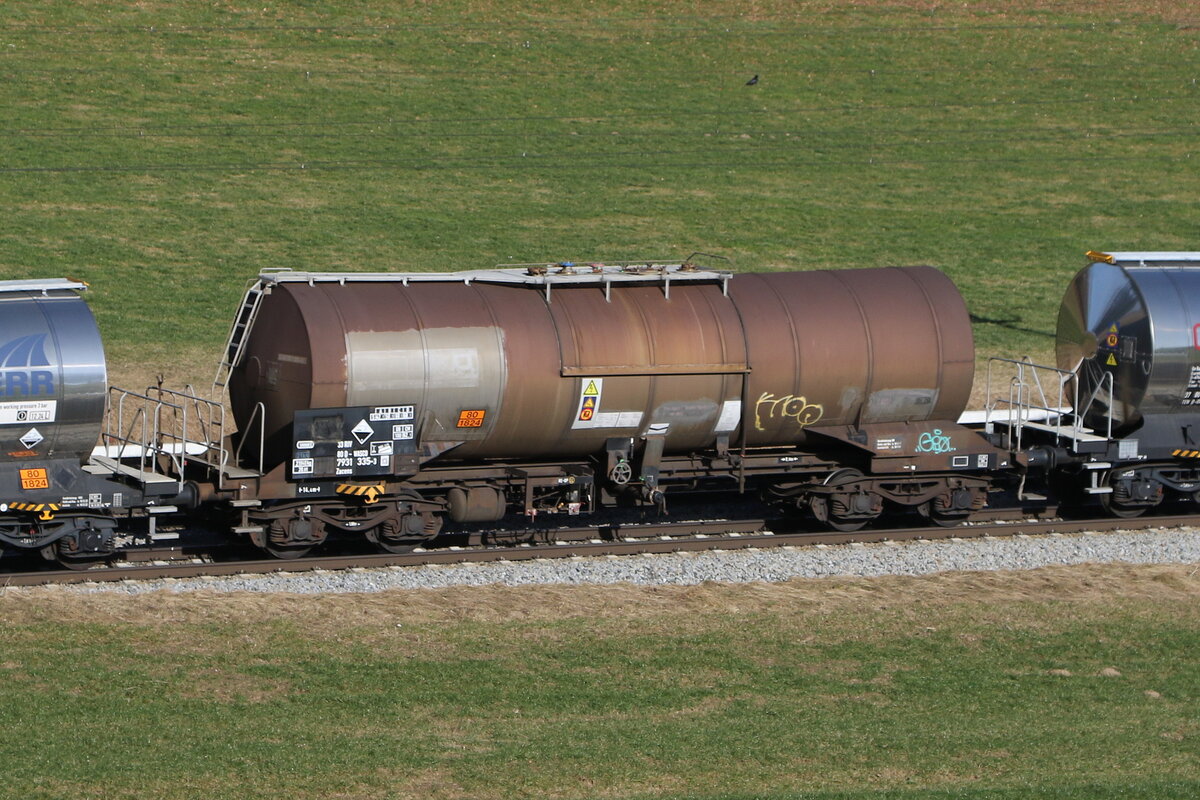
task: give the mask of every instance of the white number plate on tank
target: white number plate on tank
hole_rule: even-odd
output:
[[[0,403],[0,424],[21,424],[54,422],[56,415],[56,399],[47,401],[29,401]]]

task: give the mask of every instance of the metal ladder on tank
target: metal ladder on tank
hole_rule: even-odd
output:
[[[262,473],[263,467],[265,411],[261,403],[256,404],[241,442],[234,453],[227,447],[229,431],[225,421],[225,397],[231,373],[241,361],[249,334],[254,325],[267,289],[263,280],[255,279],[249,283],[233,323],[210,391],[208,403],[221,410],[221,422],[218,436],[210,441],[210,446],[218,455],[218,462],[209,464],[217,470],[219,488],[225,488],[226,481],[236,481]],[[240,467],[242,460],[242,448],[248,443],[254,443],[253,430],[258,429],[257,446],[258,465],[257,472]]]
[[[264,283],[257,279],[249,284],[229,333],[224,351],[215,376],[210,393],[211,400],[220,402],[226,390],[231,372],[241,360],[248,335],[256,320],[265,291]]]

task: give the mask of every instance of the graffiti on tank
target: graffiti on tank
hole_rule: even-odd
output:
[[[935,429],[931,432],[925,432],[920,435],[916,449],[918,452],[939,454],[943,453],[952,452],[957,449],[951,445],[951,438],[947,435],[943,435],[941,429]]]
[[[821,419],[824,407],[820,404],[809,403],[804,396],[788,395],[777,397],[772,392],[764,392],[759,396],[755,409],[755,424],[757,430],[764,431],[763,418],[772,419],[791,419],[801,428],[811,425]]]

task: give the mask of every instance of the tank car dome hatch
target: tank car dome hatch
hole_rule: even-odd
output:
[[[45,457],[86,459],[98,442],[104,415],[107,390],[106,362],[101,337],[91,310],[77,292],[87,289],[86,284],[63,279],[0,281],[0,461],[18,461],[34,454]]]
[[[1194,411],[1200,403],[1200,253],[1171,252],[1088,253],[1093,261],[1073,278],[1063,298],[1057,323],[1056,352],[1058,368],[1077,374],[1066,400],[1075,404],[1086,425],[1105,431],[1110,414],[1114,431],[1128,430],[1138,425],[1145,415]]]

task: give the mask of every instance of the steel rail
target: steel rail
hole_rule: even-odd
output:
[[[958,527],[914,527],[854,531],[776,532],[766,530],[766,519],[666,523],[562,529],[553,533],[561,537],[582,534],[591,538],[561,539],[548,543],[504,546],[484,545],[418,550],[402,554],[370,553],[308,557],[294,560],[262,559],[227,561],[201,561],[193,558],[164,563],[129,562],[125,565],[98,567],[85,570],[45,570],[0,574],[0,586],[26,586],[303,572],[582,557],[591,557],[741,549],[971,538],[1173,528],[1200,525],[1197,515],[1167,515],[1128,519],[1045,520],[1031,519],[974,523]],[[162,550],[163,557],[172,557],[176,551]],[[638,536],[622,536],[633,531]]]

